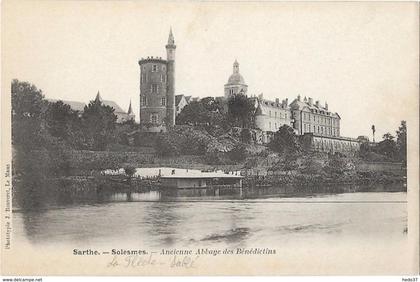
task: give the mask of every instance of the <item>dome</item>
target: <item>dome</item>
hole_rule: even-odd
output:
[[[244,78],[243,78],[241,74],[237,73],[234,73],[229,77],[227,85],[228,84],[245,84]]]
[[[236,59],[233,65],[233,72],[231,76],[229,77],[227,85],[236,85],[240,84],[245,85],[245,82],[242,76],[239,72],[239,64]]]

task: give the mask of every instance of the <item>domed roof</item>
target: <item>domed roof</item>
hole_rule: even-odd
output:
[[[228,84],[245,84],[244,78],[243,78],[241,74],[237,73],[234,73],[229,77],[227,85]]]
[[[245,83],[244,79],[240,73],[239,72],[239,64],[236,59],[233,65],[233,72],[231,76],[229,77],[227,85],[233,85],[240,84],[245,85]]]

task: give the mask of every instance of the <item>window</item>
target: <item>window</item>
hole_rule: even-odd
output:
[[[143,75],[145,74],[141,75],[141,82],[144,83],[145,81],[145,75]]]
[[[143,106],[147,106],[147,100],[146,96],[142,96],[141,99],[141,105]]]
[[[273,129],[277,130],[277,123],[275,123],[275,128]]]
[[[150,122],[153,123],[158,123],[158,115],[155,113],[154,113],[150,115]]]
[[[153,66],[152,64],[152,72],[157,72],[158,70],[158,66],[154,64]]]
[[[232,95],[234,94],[234,89],[229,89],[229,94]]]
[[[275,110],[275,118],[277,118],[277,112]]]
[[[271,109],[269,112],[269,117],[271,117]]]
[[[271,131],[271,122],[269,122],[269,131]]]
[[[161,99],[161,104],[162,106],[166,106],[166,98],[164,97],[162,98]]]
[[[151,93],[158,93],[158,85],[156,84],[152,84],[151,87]]]
[[[161,74],[161,82],[166,82],[166,75],[165,74]]]

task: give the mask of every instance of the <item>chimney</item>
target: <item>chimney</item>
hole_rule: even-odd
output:
[[[285,104],[287,107],[288,103],[288,98],[286,98],[285,100]]]
[[[279,98],[276,98],[275,100],[276,104],[279,104],[280,103]]]
[[[316,102],[316,106],[319,107],[320,103],[318,99]]]
[[[301,96],[299,94],[297,97],[298,102],[299,101],[301,101]]]
[[[309,96],[308,103],[311,107],[313,104],[313,99],[310,97]]]
[[[329,103],[325,102],[325,109],[328,110],[328,104]]]

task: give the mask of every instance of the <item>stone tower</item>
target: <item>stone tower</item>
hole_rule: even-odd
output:
[[[167,87],[167,125],[175,125],[175,55],[176,47],[174,39],[172,32],[172,27],[169,34],[168,41],[166,46],[167,54],[167,78],[168,82]]]
[[[247,90],[248,86],[245,83],[244,79],[240,73],[239,72],[239,64],[236,59],[233,65],[233,72],[229,78],[227,84],[224,85],[224,96],[227,100],[230,96],[240,93],[247,95]]]
[[[149,124],[148,128],[157,128],[157,130],[162,130],[168,125],[170,126],[175,124],[175,51],[176,47],[171,29],[166,47],[167,53],[167,60],[165,60],[160,57],[151,57],[143,58],[138,62],[140,66],[140,124]]]

